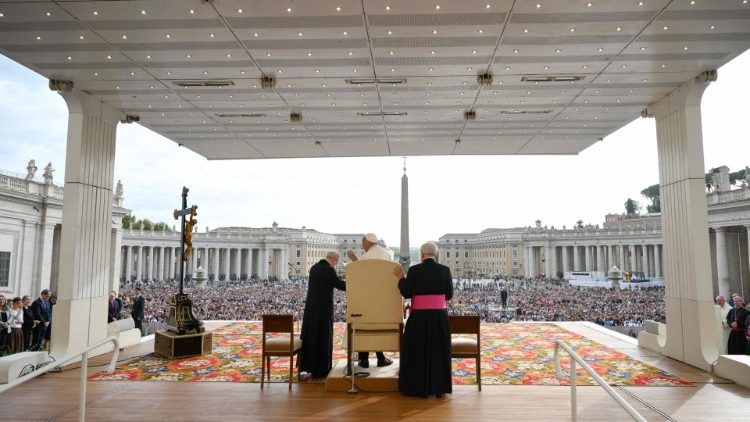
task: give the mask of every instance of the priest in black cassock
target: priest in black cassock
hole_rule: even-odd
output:
[[[741,355],[750,353],[750,349],[746,337],[746,332],[750,318],[750,312],[744,306],[744,301],[742,297],[734,294],[733,298],[735,307],[728,312],[727,317],[727,323],[731,329],[728,341],[728,355]]]
[[[314,378],[322,378],[327,376],[332,367],[333,335],[333,289],[346,290],[345,282],[340,279],[334,269],[340,258],[337,252],[329,252],[326,257],[311,267],[308,284],[308,289],[304,311],[301,333],[302,347],[300,359],[300,370],[308,373]]]
[[[435,259],[438,253],[437,245],[430,241],[421,246],[421,263],[410,267],[406,278],[400,266],[393,272],[400,278],[398,286],[403,297],[412,299],[411,311],[404,330],[400,356],[399,391],[405,394],[424,397],[433,396],[440,397],[452,392],[451,363],[451,341],[446,302],[452,298],[453,292],[452,276],[448,267],[437,263]]]

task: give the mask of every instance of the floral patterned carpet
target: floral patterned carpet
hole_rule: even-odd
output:
[[[486,385],[514,384],[521,385],[567,385],[567,378],[559,382],[555,375],[554,364],[554,342],[558,339],[564,340],[606,381],[612,385],[647,386],[692,386],[693,384],[576,334],[552,324],[540,323],[529,324],[519,323],[482,323],[482,382]],[[89,380],[178,381],[259,382],[261,371],[261,322],[234,322],[213,331],[213,353],[208,355],[171,360],[158,357],[153,354],[132,360],[120,365],[111,375],[104,372],[90,376]],[[475,384],[475,361],[471,359],[455,359],[453,363],[453,384]],[[289,361],[285,358],[272,358],[271,382],[288,382]],[[346,324],[336,323],[334,329],[334,360],[345,359],[345,346],[343,336]],[[578,385],[590,385],[595,382],[579,368]],[[565,357],[562,361],[563,371],[569,371],[569,360]]]

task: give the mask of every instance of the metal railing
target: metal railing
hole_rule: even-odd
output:
[[[115,337],[110,337],[102,341],[87,347],[84,351],[71,354],[60,359],[38,368],[33,371],[3,385],[0,385],[0,394],[12,389],[38,376],[48,372],[53,369],[60,367],[81,355],[79,407],[79,421],[83,422],[85,420],[86,398],[86,385],[88,369],[88,356],[90,351],[106,344],[112,342],[114,346],[110,363],[107,369],[107,373],[112,373],[116,366],[117,360],[119,356],[120,346],[119,340]]]
[[[570,364],[569,377],[571,389],[571,404],[572,420],[577,421],[577,399],[576,380],[577,376],[576,369],[576,363],[580,364],[601,387],[635,420],[641,422],[646,422],[646,419],[629,404],[618,394],[569,346],[561,340],[557,340],[555,344],[554,354],[555,364],[555,368],[558,379],[562,379],[564,376],[561,369],[559,348],[563,348],[570,356]]]

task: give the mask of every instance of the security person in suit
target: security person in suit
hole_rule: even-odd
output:
[[[38,321],[33,330],[33,337],[32,348],[36,349],[42,347],[45,334],[51,319],[51,314],[50,293],[48,289],[43,289],[40,294],[40,297],[33,301],[31,305],[34,321]]]
[[[132,315],[135,325],[141,332],[141,336],[143,336],[144,332],[142,323],[144,318],[145,310],[145,300],[142,295],[142,290],[140,286],[135,287],[136,297],[134,300],[132,311]]]

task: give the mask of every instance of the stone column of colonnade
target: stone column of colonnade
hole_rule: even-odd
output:
[[[108,284],[110,276],[111,219],[114,176],[116,125],[122,117],[122,113],[76,89],[71,88],[67,91],[60,92],[69,110],[66,152],[65,178],[59,265],[58,299],[54,312],[55,322],[52,327],[51,355],[58,358],[80,351],[88,345],[102,340],[106,337]]]
[[[716,264],[718,283],[718,288],[719,294],[724,295],[725,298],[729,298],[731,294],[730,290],[729,269],[727,253],[726,228],[724,227],[719,227],[715,229]]]
[[[250,249],[244,249],[245,254],[244,255],[243,259],[244,267],[243,273],[246,275],[247,279],[250,279],[252,272],[252,248],[248,248]]]
[[[661,265],[660,246],[659,244],[655,244],[653,245],[654,255],[654,277],[659,278],[661,277]]]
[[[531,277],[533,276],[532,272],[531,263],[531,247],[529,246],[525,248],[524,258],[525,268],[525,273],[526,277]]]
[[[562,269],[562,271],[564,275],[564,277],[566,273],[570,272],[570,267],[568,251],[568,247],[567,245],[563,245],[561,249]]]
[[[584,253],[584,261],[585,259],[584,266],[584,270],[587,271],[592,271],[591,262],[592,264],[592,259],[591,254],[592,250],[590,245],[587,245],[583,247],[585,248]]]
[[[125,246],[124,248],[126,256],[125,257],[125,277],[126,281],[130,281],[133,264],[132,253],[133,255],[134,247],[132,246]]]
[[[212,261],[210,273],[214,275],[214,280],[219,280],[220,269],[219,265],[220,261],[220,248],[212,248],[211,261]]]
[[[610,245],[606,248],[608,248],[608,256],[607,271],[616,266],[617,266],[616,259],[615,248],[617,247],[614,245]]]
[[[707,71],[672,92],[648,108],[645,115],[653,115],[656,119],[661,207],[661,223],[664,248],[663,254],[667,325],[666,340],[661,352],[668,356],[708,371],[719,354],[715,324],[705,187],[700,105],[702,94],[708,83],[716,78],[716,71]]]
[[[228,280],[230,272],[230,250],[227,248],[220,248],[221,258],[221,269],[220,274],[224,274],[225,280]]]
[[[605,262],[604,260],[605,256],[605,250],[604,252],[605,247],[601,245],[597,245],[596,247],[597,261],[597,271],[604,272],[606,273]]]
[[[258,277],[261,279],[267,279],[269,274],[268,273],[269,258],[268,254],[268,250],[265,246],[259,250],[259,258]]]
[[[581,270],[580,263],[580,255],[579,246],[577,245],[573,245],[573,266],[572,270],[575,271],[579,271]]]

